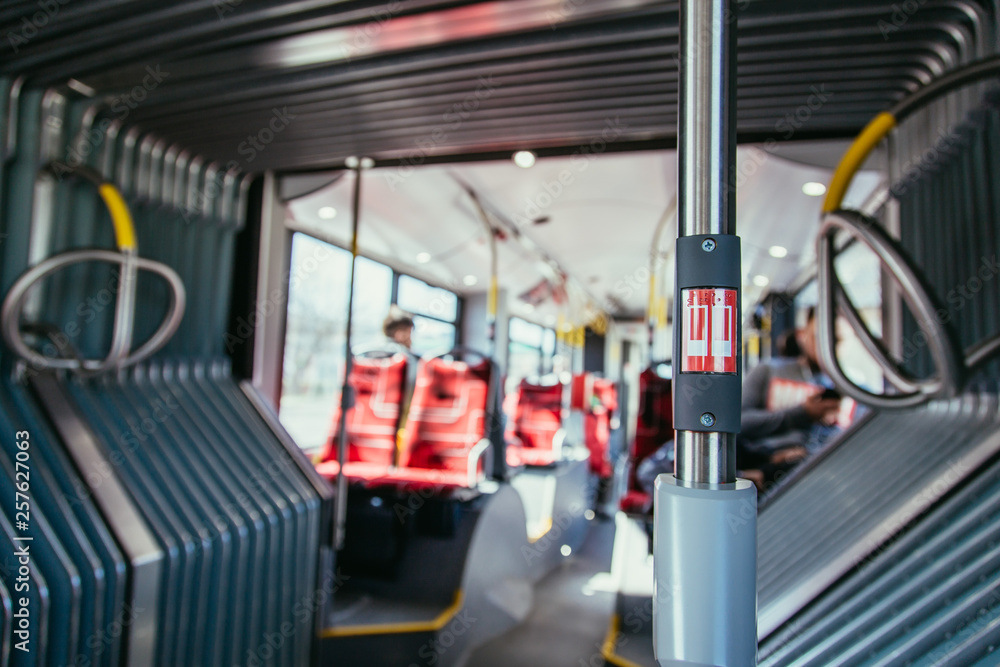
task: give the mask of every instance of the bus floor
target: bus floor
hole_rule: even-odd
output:
[[[616,521],[612,518],[595,518],[580,549],[568,557],[536,586],[533,609],[523,623],[478,648],[465,663],[469,667],[575,667],[604,665],[601,649],[614,608],[617,587],[611,573],[612,555],[615,543]]]

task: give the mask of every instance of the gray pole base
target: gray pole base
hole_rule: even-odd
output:
[[[655,576],[653,630],[654,653],[660,667],[755,667],[757,652],[756,609],[756,487],[743,478],[734,483],[713,488],[680,486],[673,475],[663,474],[656,478],[654,504],[654,566]]]

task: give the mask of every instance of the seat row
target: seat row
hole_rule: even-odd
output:
[[[339,461],[340,408],[336,408],[326,448],[316,469],[327,478],[337,477],[341,469],[350,482],[372,487],[391,486],[415,489],[434,487],[444,491],[475,487],[494,473],[495,461],[505,461],[508,468],[555,465],[562,459],[566,433],[563,417],[565,385],[558,383],[547,385],[523,381],[506,403],[508,417],[505,430],[500,430],[499,376],[495,364],[483,357],[471,362],[456,355],[422,358],[418,363],[401,351],[381,357],[355,357],[348,380],[354,398],[346,416],[346,462]],[[590,469],[599,476],[610,477],[612,468],[609,452],[612,415],[617,407],[616,386],[610,381],[583,373],[573,378],[569,407],[583,414],[583,439],[589,451]],[[486,455],[491,448],[503,450],[499,457]]]

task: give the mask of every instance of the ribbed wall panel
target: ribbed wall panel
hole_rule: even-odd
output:
[[[47,595],[51,604],[32,607],[33,648],[48,657],[34,664],[83,664],[109,666],[120,664],[122,633],[111,632],[116,625],[128,620],[130,611],[126,607],[126,581],[125,560],[75,469],[33,406],[25,387],[9,383],[0,383],[0,430],[9,435],[0,441],[0,486],[12,505],[5,507],[4,530],[6,537],[31,536],[32,541],[18,543],[3,552],[0,576],[9,591],[20,597],[13,579],[19,568],[12,551],[19,544],[28,544],[31,555],[31,566],[48,585]],[[13,508],[16,447],[14,435],[17,431],[29,432],[30,528],[28,532],[16,530]],[[10,653],[12,664],[23,664],[27,657],[21,650]],[[40,591],[32,591],[32,605]]]
[[[265,664],[299,666],[308,664],[313,627],[313,611],[307,603],[315,592],[320,545],[320,498],[235,383],[219,368],[213,371],[199,364],[137,369],[126,378],[69,384],[68,390],[113,456],[121,458],[120,474],[169,554],[164,574],[161,611],[164,621],[157,666],[246,664],[255,655]],[[295,632],[274,649],[268,648],[268,637],[279,637],[286,622]]]
[[[966,116],[966,121],[946,133],[925,152],[925,159],[906,171],[904,180],[896,184],[893,190],[899,200],[901,243],[925,276],[947,314],[944,319],[954,331],[959,345],[965,349],[1000,333],[1000,168],[1000,95],[995,92],[987,96],[987,102]],[[926,345],[921,344],[916,323],[907,311],[903,324],[903,359],[916,375],[926,376],[934,371]],[[973,381],[1000,381],[1000,361],[992,361]]]
[[[793,667],[848,665],[982,667],[1000,664],[1000,552],[1000,464],[995,457],[974,478],[930,512],[902,537],[882,551],[761,645],[761,667]]]
[[[847,435],[834,449],[765,506],[758,521],[758,600],[760,635],[766,636],[899,533],[900,529],[928,508],[1000,448],[1000,423],[995,396],[981,395],[934,403],[919,409],[877,414]]]

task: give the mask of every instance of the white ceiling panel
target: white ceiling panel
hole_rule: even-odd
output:
[[[429,281],[463,293],[482,291],[489,282],[489,253],[486,230],[465,187],[473,189],[502,235],[500,241],[500,284],[506,288],[512,312],[549,324],[560,308],[550,301],[532,310],[516,297],[559,269],[570,278],[571,316],[581,317],[586,302],[617,315],[643,314],[647,305],[650,255],[655,226],[671,205],[677,180],[675,150],[539,158],[531,168],[520,168],[510,160],[420,167],[402,171],[392,168],[365,171],[362,182],[360,252]],[[831,169],[802,163],[809,156],[808,144],[797,144],[785,159],[782,144],[770,154],[758,146],[741,146],[737,153],[737,228],[743,244],[744,304],[749,308],[765,291],[785,288],[813,259],[822,198],[802,192],[805,182],[827,183]],[[345,247],[349,245],[353,177],[349,175],[330,186],[293,200],[289,208],[291,224]],[[861,172],[847,202],[858,206],[879,184],[878,172]],[[677,227],[670,223],[661,243],[667,294],[673,289],[671,250]],[[829,162],[829,144],[816,149],[820,164]],[[324,206],[337,211],[333,220],[319,216]],[[772,256],[771,246],[780,246],[788,252],[782,257]]]

